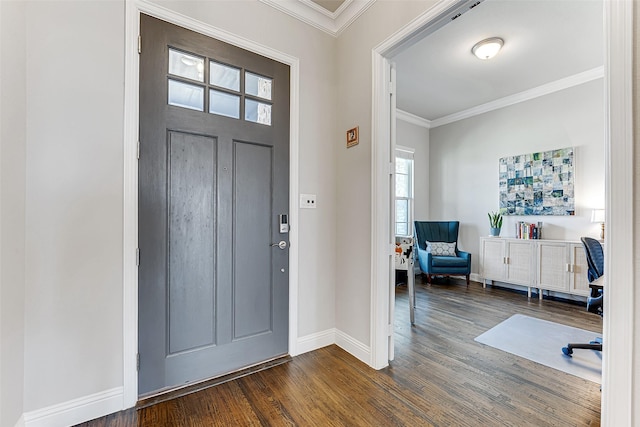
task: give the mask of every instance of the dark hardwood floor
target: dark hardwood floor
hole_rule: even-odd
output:
[[[601,331],[601,318],[587,312],[583,306],[557,301],[529,299],[525,295],[498,288],[484,288],[473,281],[467,289],[463,281],[451,280],[427,285],[417,278],[416,326],[409,325],[407,290],[404,286],[397,286],[395,333],[395,359],[388,368],[376,372],[335,345],[295,357],[290,362],[198,392],[137,410],[122,411],[81,425],[87,427],[154,426],[458,426],[600,426],[600,394],[599,385],[475,342],[474,338],[514,314],[519,313],[590,330]]]

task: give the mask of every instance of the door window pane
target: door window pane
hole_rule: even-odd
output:
[[[240,91],[240,70],[236,68],[212,61],[210,61],[210,84],[235,91]]]
[[[266,125],[271,125],[271,105],[263,103],[249,99],[245,99],[245,120]]]
[[[245,72],[245,93],[265,99],[270,100],[272,99],[272,79],[271,79],[248,72]]]
[[[214,90],[210,90],[210,99],[209,112],[211,113],[238,119],[240,118],[240,97],[236,95],[228,94],[227,93]]]
[[[204,82],[204,59],[193,55],[178,51],[173,49],[169,49],[169,73],[178,76],[202,82]]]
[[[189,84],[174,80],[168,79],[168,104],[176,106],[200,111],[204,111],[204,88],[199,86]]]

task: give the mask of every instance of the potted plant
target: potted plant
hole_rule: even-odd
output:
[[[503,221],[502,215],[498,212],[492,212],[488,214],[490,225],[490,235],[493,236],[499,236],[502,225],[502,221]]]

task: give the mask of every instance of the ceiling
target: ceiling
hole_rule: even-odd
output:
[[[397,108],[425,120],[426,125],[439,125],[503,106],[602,77],[603,55],[603,4],[601,0],[485,0],[480,4],[393,57],[397,71]],[[491,37],[504,38],[504,47],[492,60],[478,60],[470,51],[476,42]]]
[[[312,1],[328,10],[328,11],[333,13],[334,12],[344,3],[344,0],[310,0]]]
[[[459,0],[460,10],[467,11],[444,25],[437,24],[438,30],[423,30],[427,36],[418,41],[413,39],[407,43],[411,45],[393,56],[397,72],[397,106],[399,116],[424,126],[435,127],[603,77],[604,42],[603,25],[603,0],[465,0]],[[259,0],[336,37],[377,0]],[[504,41],[504,47],[497,56],[489,60],[478,60],[471,52],[472,46],[479,41],[490,37],[501,37]]]
[[[323,31],[335,37],[339,36],[342,32],[373,4],[377,0],[258,0],[302,21]]]

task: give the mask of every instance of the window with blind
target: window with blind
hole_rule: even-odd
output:
[[[414,159],[413,161],[414,150],[410,148],[397,146],[396,148],[395,165],[395,232],[396,236],[408,236],[413,234],[413,199],[414,195],[413,184],[413,171]]]

